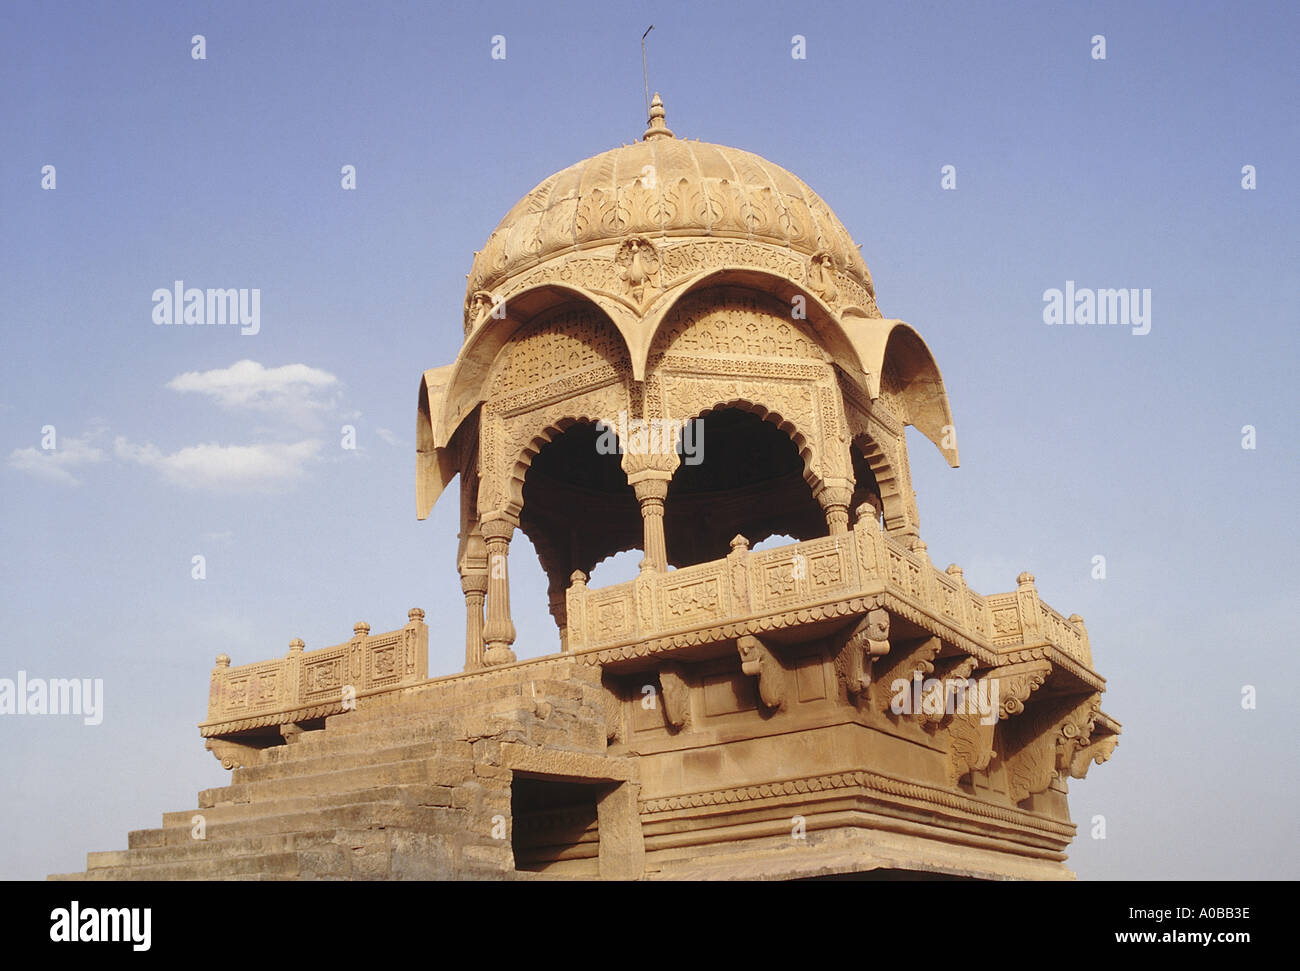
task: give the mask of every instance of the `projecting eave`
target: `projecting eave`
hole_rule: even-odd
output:
[[[951,467],[959,466],[954,424],[943,379],[931,351],[916,330],[901,320],[847,316],[844,325],[866,372],[869,392],[873,400],[879,397],[886,368],[890,369],[906,413],[906,421],[934,443]]]
[[[425,371],[421,379],[418,398],[416,439],[417,445],[416,482],[417,518],[423,520],[427,518],[440,495],[460,471],[451,450],[447,446],[450,435],[442,436],[438,424],[442,415],[443,403],[454,365],[447,365]]]

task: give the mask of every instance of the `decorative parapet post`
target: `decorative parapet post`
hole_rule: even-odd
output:
[[[911,549],[912,553],[921,561],[920,581],[919,586],[922,602],[928,605],[938,606],[939,600],[936,576],[937,572],[928,554],[928,546],[918,536],[913,542]]]
[[[286,685],[295,686],[300,682],[305,641],[301,638],[295,638],[290,641],[288,653],[285,660],[284,672]],[[287,744],[297,741],[297,737],[302,733],[302,728],[296,723],[288,722],[280,726],[280,733]],[[293,687],[288,690],[293,691]]]
[[[749,557],[749,541],[742,534],[737,534],[730,542],[730,551],[727,557],[731,586],[732,598],[734,612],[738,614],[748,613],[750,609],[750,593],[748,588],[747,561]]]
[[[1019,609],[1023,642],[1027,644],[1035,644],[1044,640],[1040,615],[1040,602],[1035,585],[1035,577],[1027,572],[1022,572],[1017,578],[1017,601]]]
[[[580,570],[575,570],[570,577],[571,584],[566,593],[566,618],[568,633],[565,643],[565,650],[570,652],[581,649],[585,644],[585,618],[586,614],[585,603],[587,591],[587,575]]]
[[[884,575],[885,567],[884,536],[882,526],[875,514],[875,507],[868,503],[862,503],[855,510],[856,520],[853,529],[860,573],[863,580]]]
[[[1081,636],[1081,660],[1091,669],[1093,665],[1093,660],[1091,652],[1089,636],[1083,618],[1076,613],[1071,615],[1068,619],[1068,622],[1078,629]]]
[[[210,677],[210,693],[208,711],[208,720],[212,720],[225,704],[226,691],[225,690],[226,680],[225,676],[231,665],[231,659],[228,654],[222,653],[217,656]]]
[[[482,522],[481,528],[487,547],[488,577],[486,621],[484,628],[485,651],[484,665],[492,666],[515,662],[516,658],[511,646],[516,638],[516,630],[511,618],[509,594],[508,559],[509,543],[516,525],[501,515]]]
[[[969,630],[971,626],[971,606],[963,571],[961,567],[954,563],[946,568],[945,572],[953,581],[958,591],[958,616],[963,630]]]
[[[367,622],[359,621],[353,627],[353,637],[349,643],[349,648],[343,688],[346,692],[349,685],[356,691],[356,687],[360,682],[365,669],[365,640],[369,636],[370,626]]]

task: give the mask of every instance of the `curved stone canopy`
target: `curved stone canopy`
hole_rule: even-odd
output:
[[[468,279],[467,306],[478,292],[491,293],[511,277],[555,257],[639,237],[655,242],[682,237],[756,241],[788,248],[806,257],[829,257],[835,269],[848,275],[875,297],[869,271],[850,235],[823,200],[803,181],[785,169],[750,152],[726,146],[676,138],[666,126],[663,105],[656,94],[649,126],[642,140],[583,160],[544,180],[509,211],[476,256]]]

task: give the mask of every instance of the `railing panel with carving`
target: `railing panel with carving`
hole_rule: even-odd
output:
[[[1023,645],[1036,646],[1045,641],[1086,667],[1092,668],[1085,631],[1039,601],[1030,576],[1022,573],[1017,591],[983,596],[967,588],[957,567],[946,573],[935,568],[921,545],[915,551],[875,528],[859,524],[851,532],[753,552],[739,536],[729,557],[660,574],[644,574],[634,581],[595,590],[577,582],[568,590],[569,641],[575,651],[598,650],[775,613],[781,613],[884,592],[910,604],[932,617],[940,628],[957,632],[984,648],[995,651]]]
[[[208,717],[201,727],[205,736],[246,729],[251,722],[275,724],[298,712],[325,708],[343,710],[345,687],[360,696],[427,680],[428,629],[423,620],[423,610],[411,610],[406,627],[371,636],[368,625],[357,624],[353,638],[346,643],[304,652],[302,641],[294,640],[287,657],[230,667],[228,657],[221,655],[211,677]]]
[[[996,646],[1001,646],[1020,643],[1023,631],[1017,594],[1016,592],[989,595],[985,598],[989,610],[992,636],[991,643]]]
[[[1092,664],[1091,652],[1087,646],[1083,634],[1061,614],[1040,601],[1039,608],[1043,623],[1043,633],[1047,640],[1064,651],[1086,667],[1091,668]]]

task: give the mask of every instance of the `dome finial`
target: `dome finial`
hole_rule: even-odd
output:
[[[674,134],[666,125],[666,113],[660,96],[657,91],[652,100],[650,108],[649,126],[642,137],[647,140],[655,136],[674,138]]]

